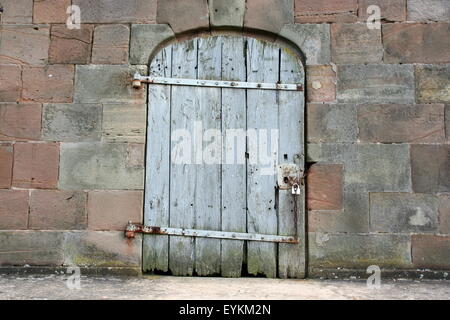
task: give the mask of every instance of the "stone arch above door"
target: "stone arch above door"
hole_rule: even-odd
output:
[[[183,41],[187,38],[201,34],[208,34],[213,35],[224,32],[239,33],[245,36],[255,36],[283,45],[288,43],[297,49],[306,65],[325,65],[331,62],[330,41],[330,24],[294,24],[294,0],[209,0],[176,0],[174,1],[158,1],[156,24],[132,24],[130,48],[130,64],[148,64],[154,54],[171,40]]]

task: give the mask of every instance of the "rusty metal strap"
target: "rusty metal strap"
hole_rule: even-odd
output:
[[[298,238],[290,236],[285,236],[261,234],[231,232],[207,230],[203,230],[179,228],[165,228],[153,226],[147,226],[140,224],[129,222],[125,231],[125,236],[128,238],[134,238],[136,233],[168,235],[195,237],[238,240],[259,241],[265,242],[286,243],[298,244],[299,242]]]
[[[208,80],[176,78],[154,77],[143,76],[138,73],[135,73],[133,79],[133,87],[140,88],[142,83],[165,85],[195,86],[202,87],[234,88],[241,89],[250,89],[273,90],[302,91],[304,87],[300,84],[292,84],[270,83],[260,83],[248,82],[230,81]]]

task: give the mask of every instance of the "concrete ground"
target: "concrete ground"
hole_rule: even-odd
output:
[[[399,280],[382,282],[380,289],[368,289],[365,281],[325,280],[289,280],[254,278],[240,278],[236,279],[218,278],[196,278],[161,276],[147,276],[130,278],[112,277],[90,277],[82,276],[80,280],[80,289],[68,289],[67,280],[72,285],[77,283],[70,280],[67,275],[27,276],[0,275],[0,299],[136,299],[191,299],[195,300],[214,299],[300,299],[304,300],[317,299],[450,299],[450,281],[421,281]]]

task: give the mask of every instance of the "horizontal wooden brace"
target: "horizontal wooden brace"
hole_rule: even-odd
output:
[[[133,78],[133,87],[140,88],[143,83],[166,85],[194,86],[203,87],[235,88],[240,89],[251,89],[274,90],[301,91],[303,91],[303,86],[300,84],[291,84],[269,83],[261,83],[247,82],[231,81],[209,80],[190,79],[178,78],[152,77],[142,76],[138,73],[136,73]]]
[[[203,230],[179,228],[169,228],[149,226],[129,222],[125,231],[125,236],[128,238],[134,238],[136,233],[152,234],[197,237],[207,238],[226,239],[237,240],[260,241],[265,242],[286,243],[299,244],[297,237],[286,236],[246,233],[231,232],[208,230]]]

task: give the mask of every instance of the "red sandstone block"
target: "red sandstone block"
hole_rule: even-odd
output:
[[[439,206],[439,232],[443,234],[450,234],[450,194],[443,194],[439,196],[440,203]]]
[[[332,62],[339,64],[350,64],[373,63],[381,63],[383,56],[383,46],[381,40],[381,31],[377,29],[369,29],[366,24],[340,24],[332,24],[331,29],[331,40]]]
[[[438,65],[415,65],[416,91],[416,99],[422,103],[432,103],[434,102],[447,104],[447,109],[450,105],[450,64],[442,64]],[[450,114],[446,114],[447,118]]]
[[[295,0],[295,18],[296,22],[308,23],[309,22],[313,23],[322,22],[353,22],[357,20],[358,0]]]
[[[50,43],[49,34],[50,28],[46,25],[1,25],[0,32],[1,41],[0,50],[0,63],[10,64],[39,65],[46,65],[48,60],[49,41]]]
[[[144,167],[145,157],[145,145],[140,143],[129,143],[127,147],[127,153],[126,166],[132,168],[137,168],[141,167],[142,168]]]
[[[30,205],[30,229],[43,230],[80,230],[85,229],[87,224],[86,203],[86,193],[81,191],[67,191],[45,190],[35,190],[31,192]]]
[[[24,66],[23,75],[27,75],[23,77],[23,88],[22,95],[24,99],[42,102],[72,102],[74,82],[74,65],[51,65],[44,67],[38,67]]]
[[[128,55],[130,31],[129,26],[117,24],[119,25],[100,25],[95,27],[94,38],[94,42],[92,52],[92,63],[97,64],[124,64],[128,62]]]
[[[450,266],[450,236],[428,235],[412,235],[412,259],[414,266],[421,268],[440,269],[447,270]]]
[[[358,106],[358,117],[359,137],[362,142],[412,143],[432,143],[445,142],[444,117],[444,104],[400,105],[374,105],[366,104]]]
[[[401,24],[385,24],[382,26],[383,42],[385,50],[384,61],[388,63],[446,63],[450,62],[450,23],[434,23],[430,24],[412,23],[403,23]]]
[[[156,7],[162,6],[166,3],[174,3],[175,0],[166,1],[166,0],[159,1],[155,0],[72,0],[72,5],[80,6],[82,23],[155,23],[156,11]],[[193,1],[182,0],[179,2],[188,3],[188,7],[183,7],[193,20],[196,16],[195,10],[190,8],[189,5]],[[179,17],[175,11],[171,14],[175,19]],[[199,0],[194,1],[200,2]]]
[[[82,24],[80,29],[68,29],[66,25],[53,25],[51,29],[51,39],[49,53],[49,62],[52,64],[86,64],[90,62],[93,33],[93,25]]]
[[[0,141],[3,140],[11,141],[16,140],[35,140],[40,138],[41,134],[41,116],[42,108],[40,104],[34,103],[26,103],[22,104],[10,103],[0,103]]]
[[[307,140],[311,143],[329,143],[356,142],[358,133],[356,104],[333,104],[312,103],[307,104],[306,113],[306,118]]]
[[[407,21],[421,21],[425,22],[440,21],[450,21],[450,8],[448,0],[408,0],[407,11]]]
[[[252,29],[256,29],[269,31],[275,34],[279,33],[284,25],[294,23],[293,1],[289,0],[246,0],[246,11],[244,17],[244,27]]]
[[[13,146],[10,144],[0,144],[0,189],[7,189],[11,187],[12,176],[13,158]]]
[[[71,0],[34,0],[33,19],[34,23],[65,23],[70,16],[66,13],[67,9],[71,4]]]
[[[127,223],[130,220],[134,222],[142,222],[143,202],[143,191],[93,191],[89,193],[88,202],[88,225],[90,230],[124,230]]]
[[[15,102],[19,101],[20,97],[22,83],[21,78],[21,69],[19,65],[14,65],[2,64],[0,67],[0,102]]]
[[[16,230],[27,229],[28,217],[28,201],[29,193],[28,191],[14,190],[0,190],[0,230]]]
[[[156,22],[160,24],[169,24],[176,35],[184,31],[200,29],[209,29],[209,15],[208,4],[206,0],[172,0],[170,1],[158,1]]]
[[[307,179],[307,210],[338,210],[342,209],[343,189],[342,191],[343,181],[343,166],[339,164],[321,165],[316,164],[312,166],[308,172]]]
[[[74,261],[78,261],[88,267],[135,267],[140,268],[142,261],[142,237],[138,234],[135,239],[131,240],[124,237],[123,231],[83,231],[79,232],[69,232],[65,233],[64,259],[66,263],[70,263]]]
[[[22,266],[26,265],[37,266],[60,266],[64,263],[63,250],[65,234],[61,232],[47,231],[14,230],[10,231],[4,231],[0,232],[0,249],[1,255],[0,264],[3,266]]]
[[[0,3],[2,8],[1,19],[1,23],[6,24],[28,24],[32,22],[33,6],[33,0],[4,0]]]
[[[307,98],[308,102],[327,102],[336,100],[336,74],[333,70],[331,66],[308,66],[306,71],[307,73]]]
[[[418,193],[433,193],[450,192],[450,144],[411,144],[409,147],[410,151],[411,172],[412,191]]]
[[[15,187],[25,188],[48,189],[56,188],[58,179],[59,161],[59,144],[55,143],[16,143],[14,146],[14,159],[13,180],[12,185]]]

